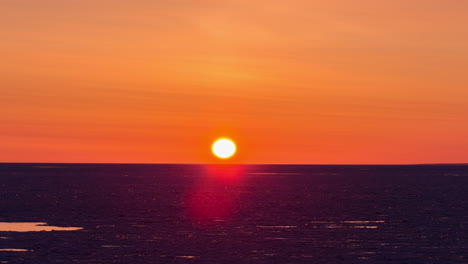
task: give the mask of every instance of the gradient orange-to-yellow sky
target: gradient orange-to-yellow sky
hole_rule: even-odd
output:
[[[210,151],[211,142],[222,135],[236,140],[239,152],[230,162],[249,163],[402,163],[468,162],[468,1],[446,0],[345,1],[329,0],[202,0],[198,1],[172,0],[153,1],[147,0],[122,1],[116,0],[2,0],[0,6],[0,162],[148,162],[205,163],[217,162]]]

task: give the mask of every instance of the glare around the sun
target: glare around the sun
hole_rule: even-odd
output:
[[[236,146],[234,142],[232,140],[225,138],[220,138],[214,142],[212,146],[212,150],[213,154],[219,158],[223,159],[227,159],[231,157],[235,154],[236,150]]]

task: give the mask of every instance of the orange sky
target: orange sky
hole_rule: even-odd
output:
[[[2,0],[0,6],[0,162],[159,162],[210,163],[215,161],[210,152],[211,143],[216,137],[227,136],[236,140],[240,153],[230,162],[249,163],[401,163],[468,162],[468,1],[448,0],[341,1],[335,0],[196,0],[138,0],[130,1],[108,0]]]

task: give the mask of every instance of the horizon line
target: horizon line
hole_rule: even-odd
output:
[[[308,166],[413,166],[436,165],[468,165],[468,162],[464,163],[410,163],[361,163],[363,164],[355,163],[293,163],[189,163],[167,162],[157,162],[153,163],[149,162],[0,162],[0,164],[59,164],[96,165],[285,165]]]

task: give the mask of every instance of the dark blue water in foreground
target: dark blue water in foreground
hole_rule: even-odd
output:
[[[10,164],[0,164],[0,223],[0,263],[256,263],[468,263],[468,166],[310,166],[270,165],[258,166],[157,165]],[[50,226],[83,228],[73,231],[50,231],[16,232],[12,222],[43,222]]]

